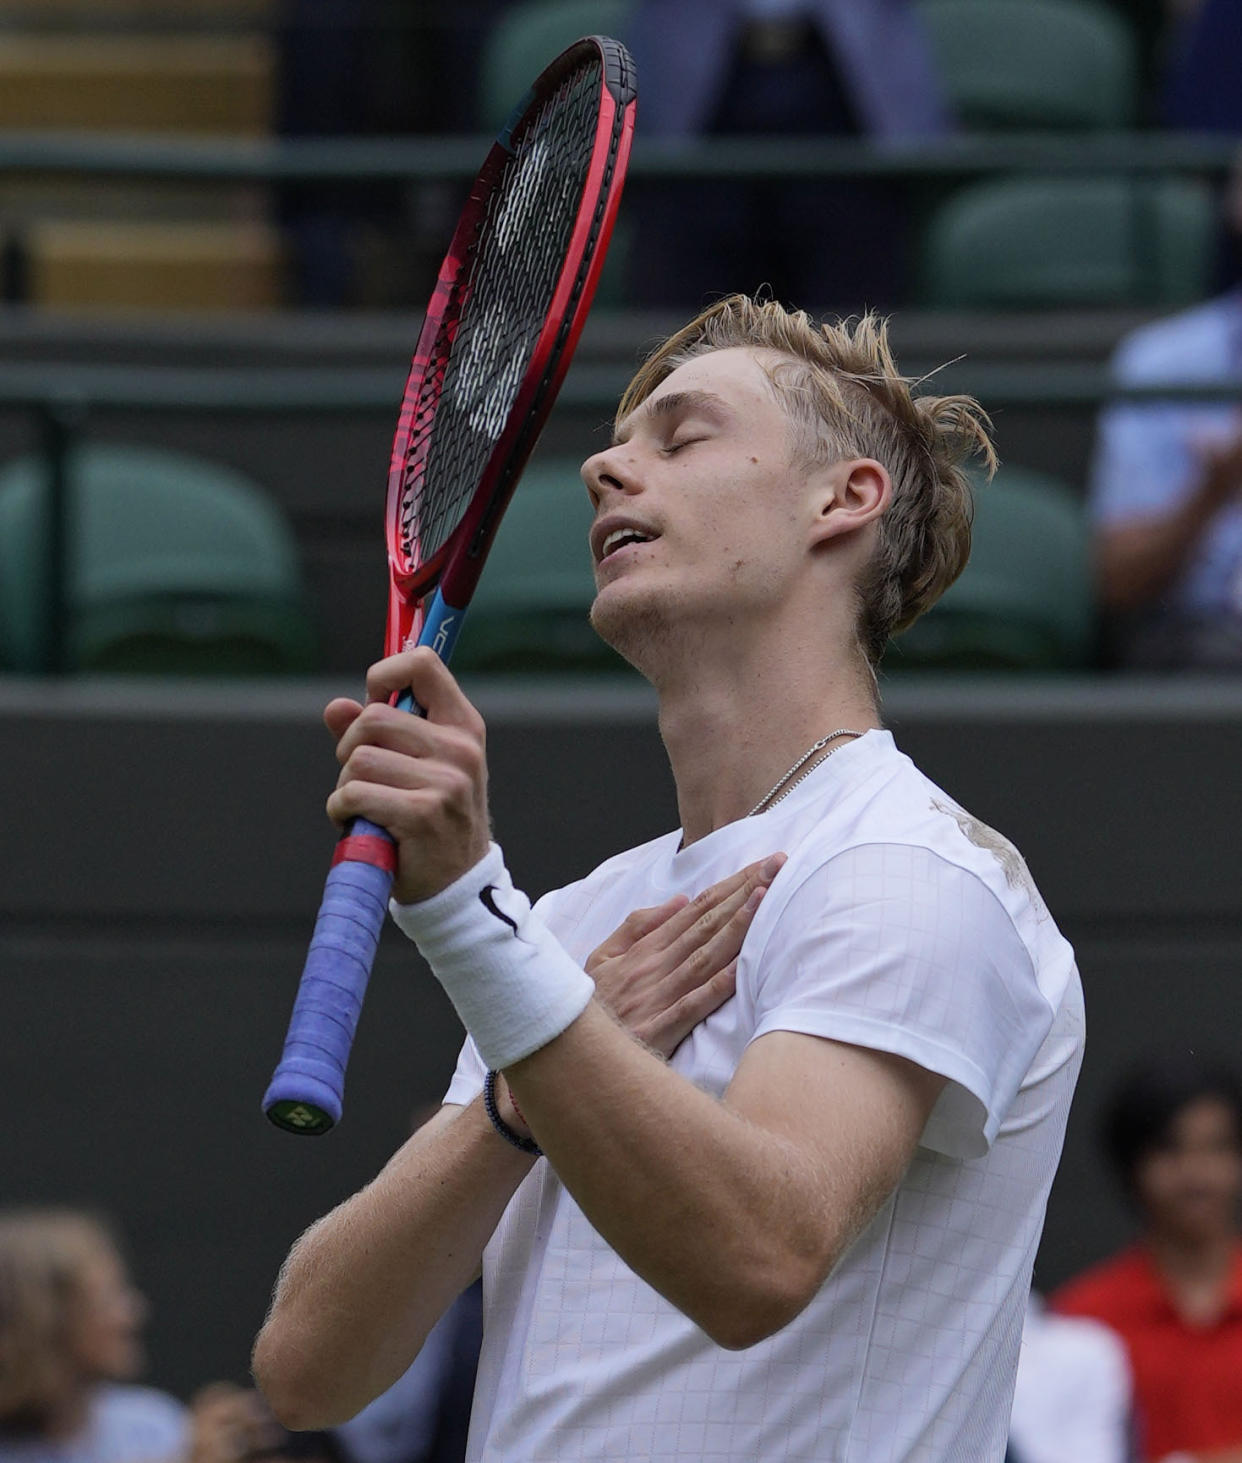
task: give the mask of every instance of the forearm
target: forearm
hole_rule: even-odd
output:
[[[598,1232],[632,1269],[724,1346],[748,1346],[787,1323],[819,1286],[838,1250],[848,1241],[849,1222],[833,1212],[831,1184],[794,1146],[692,1085],[626,1034],[595,1002],[562,1035],[505,1072],[522,1110],[559,1177]]]
[[[1103,530],[1097,548],[1097,568],[1102,600],[1111,609],[1122,612],[1139,608],[1159,595],[1183,571],[1199,541],[1224,500],[1224,488],[1210,475],[1172,512],[1129,521]]]
[[[315,1224],[295,1245],[280,1275],[270,1313],[254,1347],[254,1375],[274,1411],[287,1426],[299,1429],[332,1426],[352,1416],[403,1374],[438,1318],[477,1274],[484,1248],[511,1197],[531,1167],[531,1160],[498,1138],[477,1101],[456,1113],[444,1112],[413,1136],[372,1183]]]

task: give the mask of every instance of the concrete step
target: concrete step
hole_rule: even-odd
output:
[[[93,30],[142,28],[162,31],[255,29],[274,24],[279,0],[0,0],[0,28],[38,30]]]
[[[92,130],[260,135],[270,131],[274,114],[276,61],[274,44],[263,34],[196,35],[45,34],[0,32],[0,129]]]
[[[46,220],[30,225],[24,235],[26,291],[30,305],[54,309],[209,310],[270,310],[279,306],[282,298],[283,252],[278,231],[263,222],[175,222]]]

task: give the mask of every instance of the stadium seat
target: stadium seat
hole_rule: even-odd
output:
[[[920,293],[925,304],[937,308],[1019,309],[1061,306],[1149,305],[1174,308],[1199,300],[1210,290],[1216,225],[1212,196],[1207,186],[1186,179],[1130,180],[1121,178],[1033,177],[991,180],[969,186],[941,204],[928,223],[922,246]]]
[[[296,551],[287,525],[259,487],[233,470],[183,454],[137,446],[85,442],[70,451],[67,669],[88,671],[216,673],[306,671],[315,666],[314,639],[303,601]],[[0,468],[0,642],[13,669],[33,672],[45,667],[47,654],[47,472],[44,460],[31,454]]]
[[[454,669],[498,672],[509,671],[573,672],[626,669],[624,663],[592,630],[587,619],[595,590],[588,535],[593,513],[574,458],[551,458],[528,466],[507,511],[469,611],[454,658]]]
[[[1052,128],[1086,130],[1128,127],[1133,124],[1138,86],[1138,65],[1135,41],[1122,18],[1111,8],[1093,0],[917,0],[917,9],[926,28],[951,105],[966,128],[983,130]]]
[[[1057,670],[1088,666],[1094,651],[1094,620],[1088,532],[1082,503],[1067,486],[1054,477],[1015,467],[1004,467],[991,484],[978,485],[971,559],[962,575],[931,610],[894,641],[884,661],[884,671],[943,669],[980,670]]]
[[[481,128],[488,133],[498,131],[539,72],[574,40],[589,34],[609,35],[624,42],[636,0],[527,0],[508,9],[498,20],[488,37],[481,63],[478,114]]]

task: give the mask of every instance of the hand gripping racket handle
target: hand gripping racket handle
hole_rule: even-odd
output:
[[[346,1068],[388,904],[396,863],[396,846],[387,831],[359,817],[350,824],[337,845],[305,963],[281,1059],[263,1100],[264,1111],[274,1124],[292,1133],[315,1135],[327,1132],[341,1118]],[[465,613],[445,605],[438,591],[426,615],[418,644],[431,646],[447,662]],[[398,708],[425,715],[407,692],[397,702]]]

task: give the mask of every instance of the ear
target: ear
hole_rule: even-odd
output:
[[[818,543],[856,532],[878,519],[888,509],[892,494],[891,478],[886,468],[875,459],[861,458],[832,463],[816,476],[812,484],[812,541]]]

